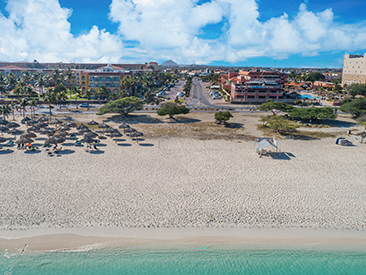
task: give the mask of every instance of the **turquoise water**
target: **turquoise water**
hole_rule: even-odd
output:
[[[224,247],[185,247],[180,249],[107,249],[82,252],[65,252],[31,253],[22,255],[19,259],[11,274],[52,274],[56,275],[61,274],[158,274],[162,275],[167,274],[285,274],[355,274],[359,275],[366,274],[366,249],[350,250],[325,250],[302,248],[283,249],[252,247]],[[17,254],[2,253],[0,259],[0,274],[7,274],[14,264],[17,258]]]
[[[301,99],[307,99],[305,98],[310,99],[320,99],[320,97],[318,97],[310,95],[301,95]]]

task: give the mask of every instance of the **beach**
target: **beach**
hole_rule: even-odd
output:
[[[110,139],[103,140],[98,152],[89,153],[67,141],[62,145],[65,151],[58,156],[48,157],[46,152],[29,153],[13,148],[11,153],[0,154],[1,172],[0,237],[0,249],[5,249],[11,239],[57,234],[64,234],[64,241],[59,245],[41,245],[41,250],[69,248],[74,244],[66,245],[68,234],[105,238],[119,238],[120,243],[129,239],[148,240],[150,235],[146,233],[150,229],[156,232],[152,240],[177,240],[208,236],[213,240],[229,238],[231,233],[234,239],[250,242],[245,232],[255,240],[266,239],[252,230],[277,230],[275,239],[285,241],[287,233],[283,230],[295,230],[294,236],[308,236],[307,240],[326,239],[322,234],[300,232],[334,232],[331,239],[366,241],[366,185],[363,160],[366,150],[366,145],[360,144],[356,146],[336,146],[334,139],[303,140],[285,139],[279,141],[283,153],[260,157],[254,151],[255,141],[239,140],[176,138],[144,138],[138,143],[126,137],[117,144]],[[102,240],[90,238],[79,245],[91,244]],[[181,230],[176,234],[170,230]]]

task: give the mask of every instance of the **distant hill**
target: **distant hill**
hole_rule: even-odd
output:
[[[179,66],[178,64],[171,60],[169,60],[161,64],[161,66],[166,67],[174,67]]]

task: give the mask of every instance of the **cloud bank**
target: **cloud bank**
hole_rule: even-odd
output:
[[[20,60],[94,62],[119,62],[132,58],[139,61],[172,59],[180,63],[209,63],[214,61],[237,62],[246,60],[253,57],[270,57],[276,59],[285,59],[292,55],[315,56],[323,52],[364,50],[366,43],[366,21],[355,24],[344,24],[337,22],[331,8],[318,12],[309,11],[305,4],[301,4],[295,16],[290,18],[287,14],[264,21],[259,20],[258,2],[254,0],[212,0],[203,4],[198,4],[198,0],[111,0],[109,19],[119,25],[118,32],[112,34],[94,25],[87,34],[77,36],[71,35],[71,27],[68,19],[73,11],[61,6],[58,0],[9,0],[6,7],[8,17],[0,13],[0,22],[2,29],[0,36],[0,60],[20,61]],[[216,39],[208,39],[205,32],[206,27],[215,24],[222,26]]]

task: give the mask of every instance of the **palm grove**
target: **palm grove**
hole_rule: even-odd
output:
[[[143,98],[144,103],[158,103],[154,96],[156,91],[166,84],[178,79],[177,75],[173,74],[157,72],[136,73],[130,77],[122,77],[120,85],[121,89],[119,93],[112,92],[104,86],[100,86],[93,94],[90,90],[84,92],[78,87],[72,84],[75,78],[74,71],[69,69],[65,71],[54,70],[52,74],[47,74],[40,72],[30,73],[24,71],[20,77],[10,73],[6,77],[0,73],[0,94],[8,98],[10,102],[2,105],[0,109],[0,113],[5,119],[16,111],[20,111],[24,116],[28,107],[32,115],[40,100],[46,104],[49,111],[50,116],[55,105],[64,103],[70,100],[96,99],[103,100],[115,100],[124,98],[130,95]],[[38,92],[34,91],[33,87],[39,88]]]

